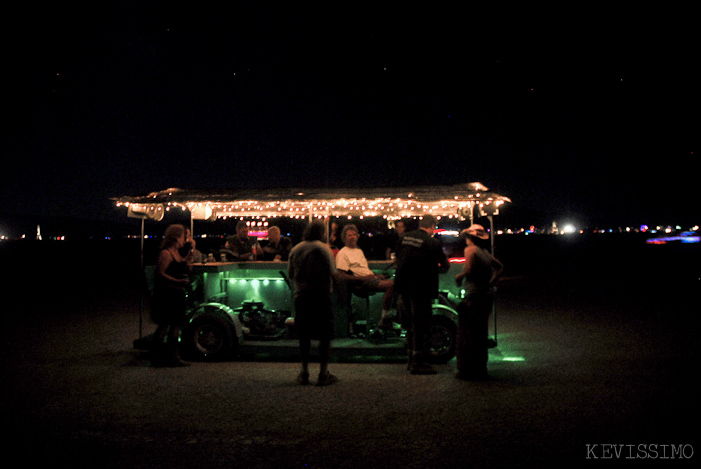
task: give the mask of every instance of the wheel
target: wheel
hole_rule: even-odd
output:
[[[440,315],[432,315],[429,329],[425,343],[425,355],[431,363],[446,363],[455,356],[457,325],[447,317]]]
[[[226,359],[232,357],[234,350],[234,343],[230,324],[222,318],[211,314],[203,314],[193,319],[191,323],[185,328],[182,334],[183,350],[186,354],[187,358],[198,361],[217,361]]]

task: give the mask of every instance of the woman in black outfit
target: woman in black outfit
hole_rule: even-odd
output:
[[[455,278],[456,284],[465,289],[465,296],[463,300],[458,306],[458,328],[456,340],[456,358],[458,371],[456,378],[470,380],[488,379],[487,367],[488,359],[488,327],[489,317],[492,311],[494,287],[503,270],[503,264],[492,255],[486,247],[490,236],[481,225],[474,224],[462,232],[461,236],[465,239],[466,245],[464,252],[465,262],[462,270]]]
[[[186,260],[178,251],[186,244],[186,228],[181,225],[171,225],[166,229],[154,275],[154,290],[152,306],[152,319],[158,326],[153,338],[152,361],[153,366],[185,366],[189,364],[180,359],[178,348],[179,336],[186,319],[186,288],[190,283],[189,276],[189,266]]]

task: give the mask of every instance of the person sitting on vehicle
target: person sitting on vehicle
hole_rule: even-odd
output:
[[[262,255],[262,251],[259,246],[256,239],[249,236],[249,228],[245,221],[238,221],[236,228],[236,236],[228,237],[224,249],[220,250],[220,254],[224,254],[229,261],[237,261],[256,260],[257,256]]]
[[[363,252],[357,245],[359,236],[358,228],[353,224],[344,226],[341,235],[341,239],[345,245],[338,253],[335,260],[339,278],[343,279],[359,289],[370,291],[384,292],[382,311],[382,317],[377,327],[389,328],[393,326],[389,314],[392,301],[394,281],[383,275],[376,274],[369,268],[367,260]]]
[[[288,261],[289,255],[292,248],[292,241],[290,238],[281,236],[280,228],[276,226],[273,226],[268,229],[268,234],[269,244],[262,249],[263,253],[263,260],[268,261],[274,261],[281,262]]]

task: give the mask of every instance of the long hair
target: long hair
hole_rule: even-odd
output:
[[[161,249],[165,249],[169,248],[173,246],[177,243],[177,239],[186,234],[186,229],[183,225],[177,224],[172,225],[168,226],[164,233],[164,237],[161,244]]]

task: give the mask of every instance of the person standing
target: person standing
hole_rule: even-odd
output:
[[[485,241],[489,241],[489,236],[481,225],[474,224],[460,234],[465,237],[466,245],[464,252],[465,262],[462,270],[455,278],[456,284],[465,288],[465,297],[458,307],[458,330],[456,342],[457,378],[468,380],[488,379],[487,367],[488,355],[488,347],[487,338],[489,316],[492,310],[494,285],[503,271],[503,265],[484,247]]]
[[[385,252],[387,260],[392,260],[392,254],[396,255],[397,251],[398,251],[402,236],[403,236],[406,230],[405,222],[399,219],[396,223],[395,231],[390,235],[388,245]]]
[[[301,371],[296,380],[301,384],[309,384],[309,363],[312,339],[319,340],[320,370],[316,386],[330,385],[338,381],[337,377],[328,372],[328,365],[331,349],[331,340],[334,329],[334,321],[331,295],[334,276],[336,272],[332,251],[325,242],[326,228],[323,223],[316,221],[310,224],[305,231],[302,242],[296,245],[290,252],[288,270],[289,276],[294,285],[295,326],[298,331],[300,343]]]
[[[405,234],[401,240],[397,257],[397,268],[394,287],[401,297],[405,315],[404,321],[409,330],[408,339],[409,371],[413,374],[436,374],[435,369],[428,363],[425,348],[425,340],[429,327],[433,300],[438,297],[439,279],[439,273],[448,271],[449,263],[439,241],[433,237],[436,226],[436,219],[431,215],[427,215],[420,221],[419,229]]]
[[[153,337],[153,343],[151,353],[151,361],[154,366],[173,367],[190,365],[179,358],[179,336],[186,319],[186,301],[187,297],[186,288],[190,285],[188,261],[178,252],[186,245],[186,230],[184,226],[175,224],[168,227],[165,232],[158,258],[156,269],[154,273],[154,290],[152,302],[152,320],[158,325]]]
[[[331,224],[329,236],[329,244],[333,253],[333,251],[337,252],[344,247],[344,243],[341,239],[340,233],[341,227],[337,221],[333,221]]]

